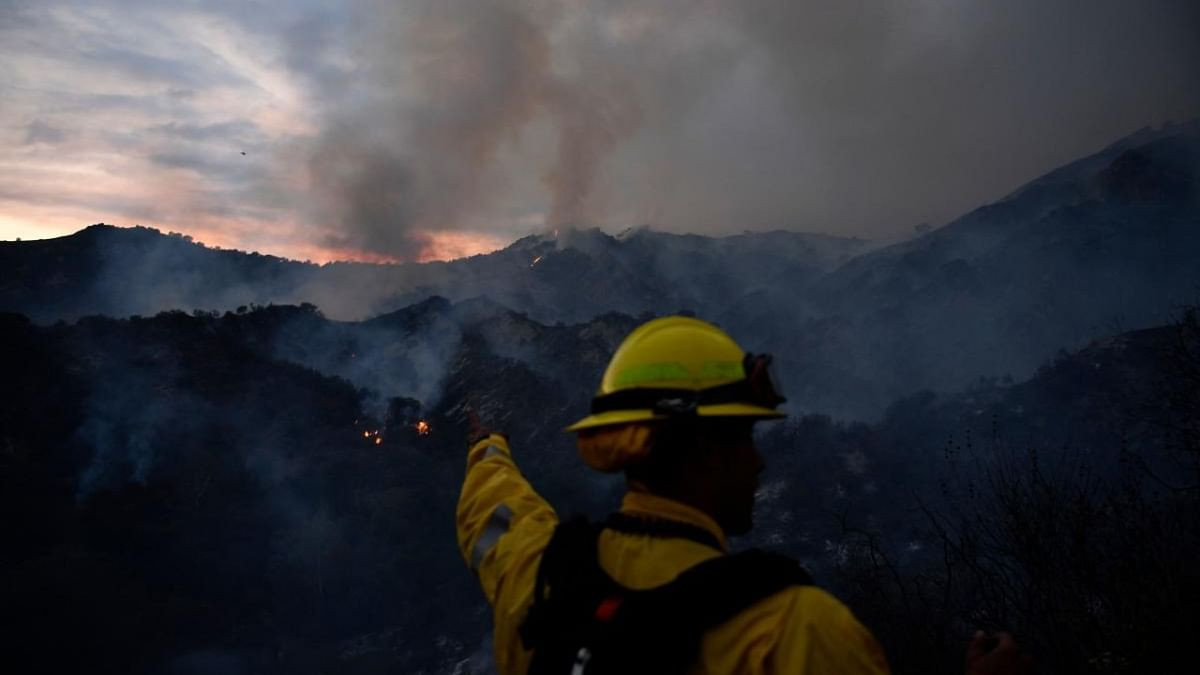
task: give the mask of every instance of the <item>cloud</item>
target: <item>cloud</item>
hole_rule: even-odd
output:
[[[56,144],[64,140],[67,136],[66,132],[58,128],[46,123],[41,120],[35,120],[28,125],[28,130],[25,139],[25,145],[39,143]]]
[[[251,179],[251,171],[263,168],[258,162],[260,153],[270,146],[268,138],[256,124],[243,120],[237,120],[208,124],[197,124],[173,122],[154,126],[142,131],[138,136],[148,144],[161,148],[147,155],[148,162],[156,167],[189,171],[224,187],[222,191],[233,192],[237,184],[244,184]],[[246,194],[242,197],[251,201],[240,206],[253,206],[256,200],[254,194]]]
[[[225,169],[224,165],[193,155],[178,153],[159,153],[148,156],[149,161],[156,165],[168,168],[174,168],[185,169],[208,174],[216,173]]]
[[[274,61],[273,32],[246,35],[253,20],[238,15],[242,3],[206,3],[203,8],[147,2],[63,2],[11,3],[2,9],[13,22],[0,24],[0,54],[7,66],[1,85],[6,104],[0,111],[0,144],[12,149],[0,165],[0,176],[6,187],[0,220],[10,238],[22,220],[38,231],[73,231],[90,222],[155,225],[166,229],[217,235],[210,242],[266,248],[312,238],[300,218],[289,217],[303,194],[287,184],[279,151],[304,125],[304,107],[289,97],[287,69]]]
[[[243,139],[259,135],[259,128],[253,123],[243,120],[235,120],[210,124],[188,124],[173,122],[156,126],[152,130],[164,135],[190,141],[219,141]]]
[[[124,77],[139,81],[162,82],[177,86],[197,85],[204,82],[202,71],[196,63],[177,58],[164,57],[123,48],[105,45],[101,45],[79,51],[78,58],[119,73]]]
[[[1091,3],[1086,12],[1070,3],[959,3],[925,0],[858,7],[778,0],[696,3],[494,3],[459,1],[411,4],[403,11],[357,2],[362,47],[340,57],[352,70],[333,68],[341,37],[306,24],[300,44],[322,46],[292,65],[312,68],[315,97],[326,105],[313,169],[330,207],[323,215],[345,240],[404,257],[429,230],[479,227],[502,212],[546,212],[546,226],[567,222],[619,226],[645,221],[667,229],[714,233],[780,227],[872,236],[896,235],[924,222],[939,224],[1142,126],[1200,114],[1200,94],[1187,83],[1200,76],[1200,54],[1193,39],[1197,11],[1182,3],[1164,1],[1137,8],[1114,2]]]
[[[0,3],[0,56],[7,66],[0,88],[0,144],[8,158],[0,176],[64,171],[53,183],[62,185],[81,168],[126,178],[123,198],[166,220],[145,223],[175,230],[227,231],[235,242],[264,218],[252,243],[285,254],[272,240],[401,259],[427,258],[433,243],[465,233],[498,240],[565,223],[621,228],[644,222],[665,230],[715,234],[784,227],[872,237],[898,235],[925,221],[935,226],[1140,127],[1200,116],[1200,5],[1177,0],[1069,2],[913,0],[865,5],[803,1],[443,0],[262,3],[224,1],[170,6],[144,0],[48,1]],[[1,221],[20,220],[20,199],[8,199]],[[93,219],[120,223],[124,214],[106,212]]]

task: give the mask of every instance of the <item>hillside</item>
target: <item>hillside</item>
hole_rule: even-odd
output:
[[[800,398],[807,409],[875,419],[890,400],[920,389],[958,389],[983,376],[1025,378],[1060,349],[1079,349],[1098,336],[1157,325],[1200,296],[1200,248],[1200,122],[1139,133],[1028,184],[1001,201],[982,207],[920,238],[860,255],[795,296],[782,289],[745,297],[722,323],[760,329],[745,332],[753,347],[785,353],[785,369],[804,392]]]
[[[177,236],[99,226],[53,241],[0,243],[0,308],[22,313],[41,323],[93,314],[130,316],[177,308],[225,311],[252,305],[314,303],[326,316],[348,321],[380,316],[437,296],[453,303],[481,298],[541,324],[579,323],[612,311],[634,316],[689,311],[723,325],[749,349],[774,353],[792,392],[791,410],[826,412],[841,417],[878,420],[891,400],[925,389],[958,389],[982,377],[1027,377],[1060,349],[1077,349],[1096,336],[1158,325],[1200,294],[1200,121],[1137,133],[1021,187],[1008,196],[915,239],[880,249],[860,240],[786,232],[751,233],[717,238],[634,229],[614,237],[595,230],[565,230],[559,235],[529,236],[496,253],[448,262],[401,265],[335,264],[320,266],[237,252],[208,249]],[[412,360],[436,371],[445,360],[444,335],[434,330],[412,338],[434,356]],[[432,373],[376,368],[380,377],[419,377],[427,390]]]
[[[453,542],[452,511],[462,477],[465,406],[470,405],[509,434],[524,473],[563,512],[603,513],[616,505],[622,482],[586,471],[561,428],[582,413],[609,353],[638,319],[612,313],[581,324],[545,325],[484,301],[453,303],[437,298],[361,324],[329,321],[311,306],[259,308],[220,315],[173,312],[137,319],[94,318],[41,328],[14,314],[0,315],[0,371],[5,374],[0,392],[0,494],[5,514],[6,565],[5,606],[23,617],[10,660],[54,658],[56,669],[149,670],[241,669],[257,672],[429,672],[486,663],[487,612]],[[836,516],[848,512],[888,535],[888,545],[931,544],[913,497],[936,495],[947,447],[972,447],[985,460],[999,450],[1035,444],[1051,458],[1062,447],[1084,452],[1100,475],[1113,475],[1123,447],[1156,462],[1166,444],[1158,421],[1188,419],[1189,409],[1170,403],[1170,383],[1182,383],[1169,349],[1181,334],[1166,327],[1122,335],[1060,358],[1024,383],[982,382],[967,392],[919,395],[893,404],[879,424],[845,424],[816,414],[765,427],[760,443],[770,465],[757,507],[759,527],[747,543],[784,549],[800,557],[836,591],[845,534]],[[420,399],[422,350],[429,333],[455,332],[444,368]],[[415,418],[433,426],[428,437],[416,433]],[[921,564],[925,557],[909,553],[904,570]]]
[[[396,310],[436,294],[457,301],[481,295],[544,321],[580,321],[608,311],[663,312],[681,308],[720,307],[743,294],[774,283],[780,275],[809,282],[870,247],[866,241],[789,232],[771,232],[715,238],[632,229],[615,238],[596,230],[563,230],[560,235],[530,235],[497,252],[448,262],[399,264],[333,263],[320,266],[238,251],[210,249],[181,235],[164,235],[153,229],[93,225],[75,234],[55,239],[23,242],[0,242],[0,309],[21,312],[41,323],[95,314],[115,316],[144,315],[172,309],[230,310],[246,304],[316,304],[334,319],[356,320]]]
[[[11,313],[0,319],[2,354],[0,491],[6,518],[4,606],[30,619],[23,623],[16,662],[35,653],[68,671],[86,664],[118,670],[188,670],[213,660],[259,671],[333,669],[345,672],[444,670],[476,650],[487,620],[478,593],[453,544],[453,507],[463,471],[464,400],[486,413],[504,408],[495,419],[520,440],[528,473],[549,484],[548,494],[582,507],[607,508],[612,488],[586,475],[560,430],[575,413],[565,402],[586,399],[525,363],[490,352],[486,332],[508,328],[462,321],[463,340],[453,348],[442,405],[396,396],[381,402],[379,394],[275,356],[291,331],[307,326],[335,333],[346,325],[328,321],[308,307],[272,307],[222,316],[174,312],[143,319],[92,318],[42,329]],[[615,318],[561,329],[534,324],[533,348],[545,359],[557,351],[611,350],[630,320]],[[410,313],[426,326],[451,319],[416,307]],[[597,483],[590,497],[570,476]],[[416,418],[433,426],[427,437],[414,430]],[[64,638],[73,645],[68,653],[53,649]],[[470,305],[449,308],[469,315]]]

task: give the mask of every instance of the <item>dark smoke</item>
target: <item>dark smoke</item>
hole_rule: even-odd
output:
[[[572,224],[595,224],[596,205],[591,202],[592,192],[602,160],[614,149],[627,130],[635,126],[640,118],[636,103],[621,94],[630,90],[629,84],[618,76],[601,80],[596,91],[582,91],[569,86],[557,87],[550,100],[551,108],[559,119],[560,129],[556,159],[542,179],[553,196],[547,225]]]
[[[652,223],[661,229],[713,233],[769,227],[893,237],[920,222],[941,225],[976,204],[997,199],[1027,179],[1141,127],[1194,116],[1200,109],[1195,81],[1200,54],[1193,38],[1200,19],[1192,5],[1164,0],[1140,6],[1103,1],[1083,7],[1068,2],[963,5],[922,0],[863,8],[777,0],[738,2],[483,2],[475,0],[394,4],[365,1],[354,4],[353,20],[301,22],[292,34],[292,66],[309,77],[321,109],[321,132],[307,154],[316,220],[333,233],[329,243],[410,258],[419,254],[431,232],[472,229],[513,234],[532,225]]]
[[[462,227],[485,212],[508,180],[496,171],[499,153],[542,115],[558,126],[558,149],[543,177],[553,200],[551,222],[591,220],[586,209],[599,162],[637,121],[636,109],[618,75],[563,77],[554,72],[549,34],[556,28],[561,13],[544,3],[484,3],[456,0],[405,7],[371,6],[375,14],[368,32],[361,75],[370,97],[362,106],[345,106],[342,101],[330,101],[325,128],[313,147],[309,168],[321,218],[341,232],[330,244],[368,248],[409,259],[421,251],[428,232]]]

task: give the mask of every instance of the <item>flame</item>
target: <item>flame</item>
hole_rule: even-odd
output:
[[[374,441],[375,445],[381,445],[383,441],[382,437],[378,436],[376,436]]]
[[[542,260],[543,256],[538,255],[540,256],[535,257],[529,266],[531,269],[535,266]]]
[[[431,427],[425,420],[421,419],[416,423],[415,428],[419,436],[428,436],[431,432]]]
[[[365,438],[369,438],[371,435],[372,434],[368,431],[363,430],[363,437]]]

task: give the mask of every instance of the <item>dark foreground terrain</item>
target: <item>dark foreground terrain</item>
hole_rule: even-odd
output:
[[[9,618],[7,660],[21,672],[288,673],[486,672],[490,621],[474,582],[454,547],[453,510],[463,470],[466,405],[510,432],[521,467],[561,511],[600,514],[617,505],[620,481],[588,474],[560,428],[580,414],[611,350],[639,319],[612,313],[582,324],[547,326],[492,304],[433,300],[359,325],[328,321],[313,306],[257,308],[223,314],[169,312],[148,318],[87,320],[39,327],[17,314],[0,315],[0,494],[4,547],[0,604]],[[921,393],[896,401],[875,424],[849,423],[812,413],[764,427],[760,442],[770,464],[759,498],[757,531],[738,546],[762,545],[795,554],[852,606],[884,642],[898,672],[957,672],[962,638],[971,626],[1011,627],[1050,672],[1145,672],[1187,655],[1197,599],[1200,337],[1194,312],[1171,325],[1123,334],[1059,356],[1025,382],[985,379],[956,394]],[[424,373],[403,345],[429,345],[429,333],[453,332],[442,373]],[[398,373],[419,390],[423,377],[435,378],[419,398],[390,396],[364,385],[376,368]],[[429,436],[417,433],[418,419],[432,426]]]

